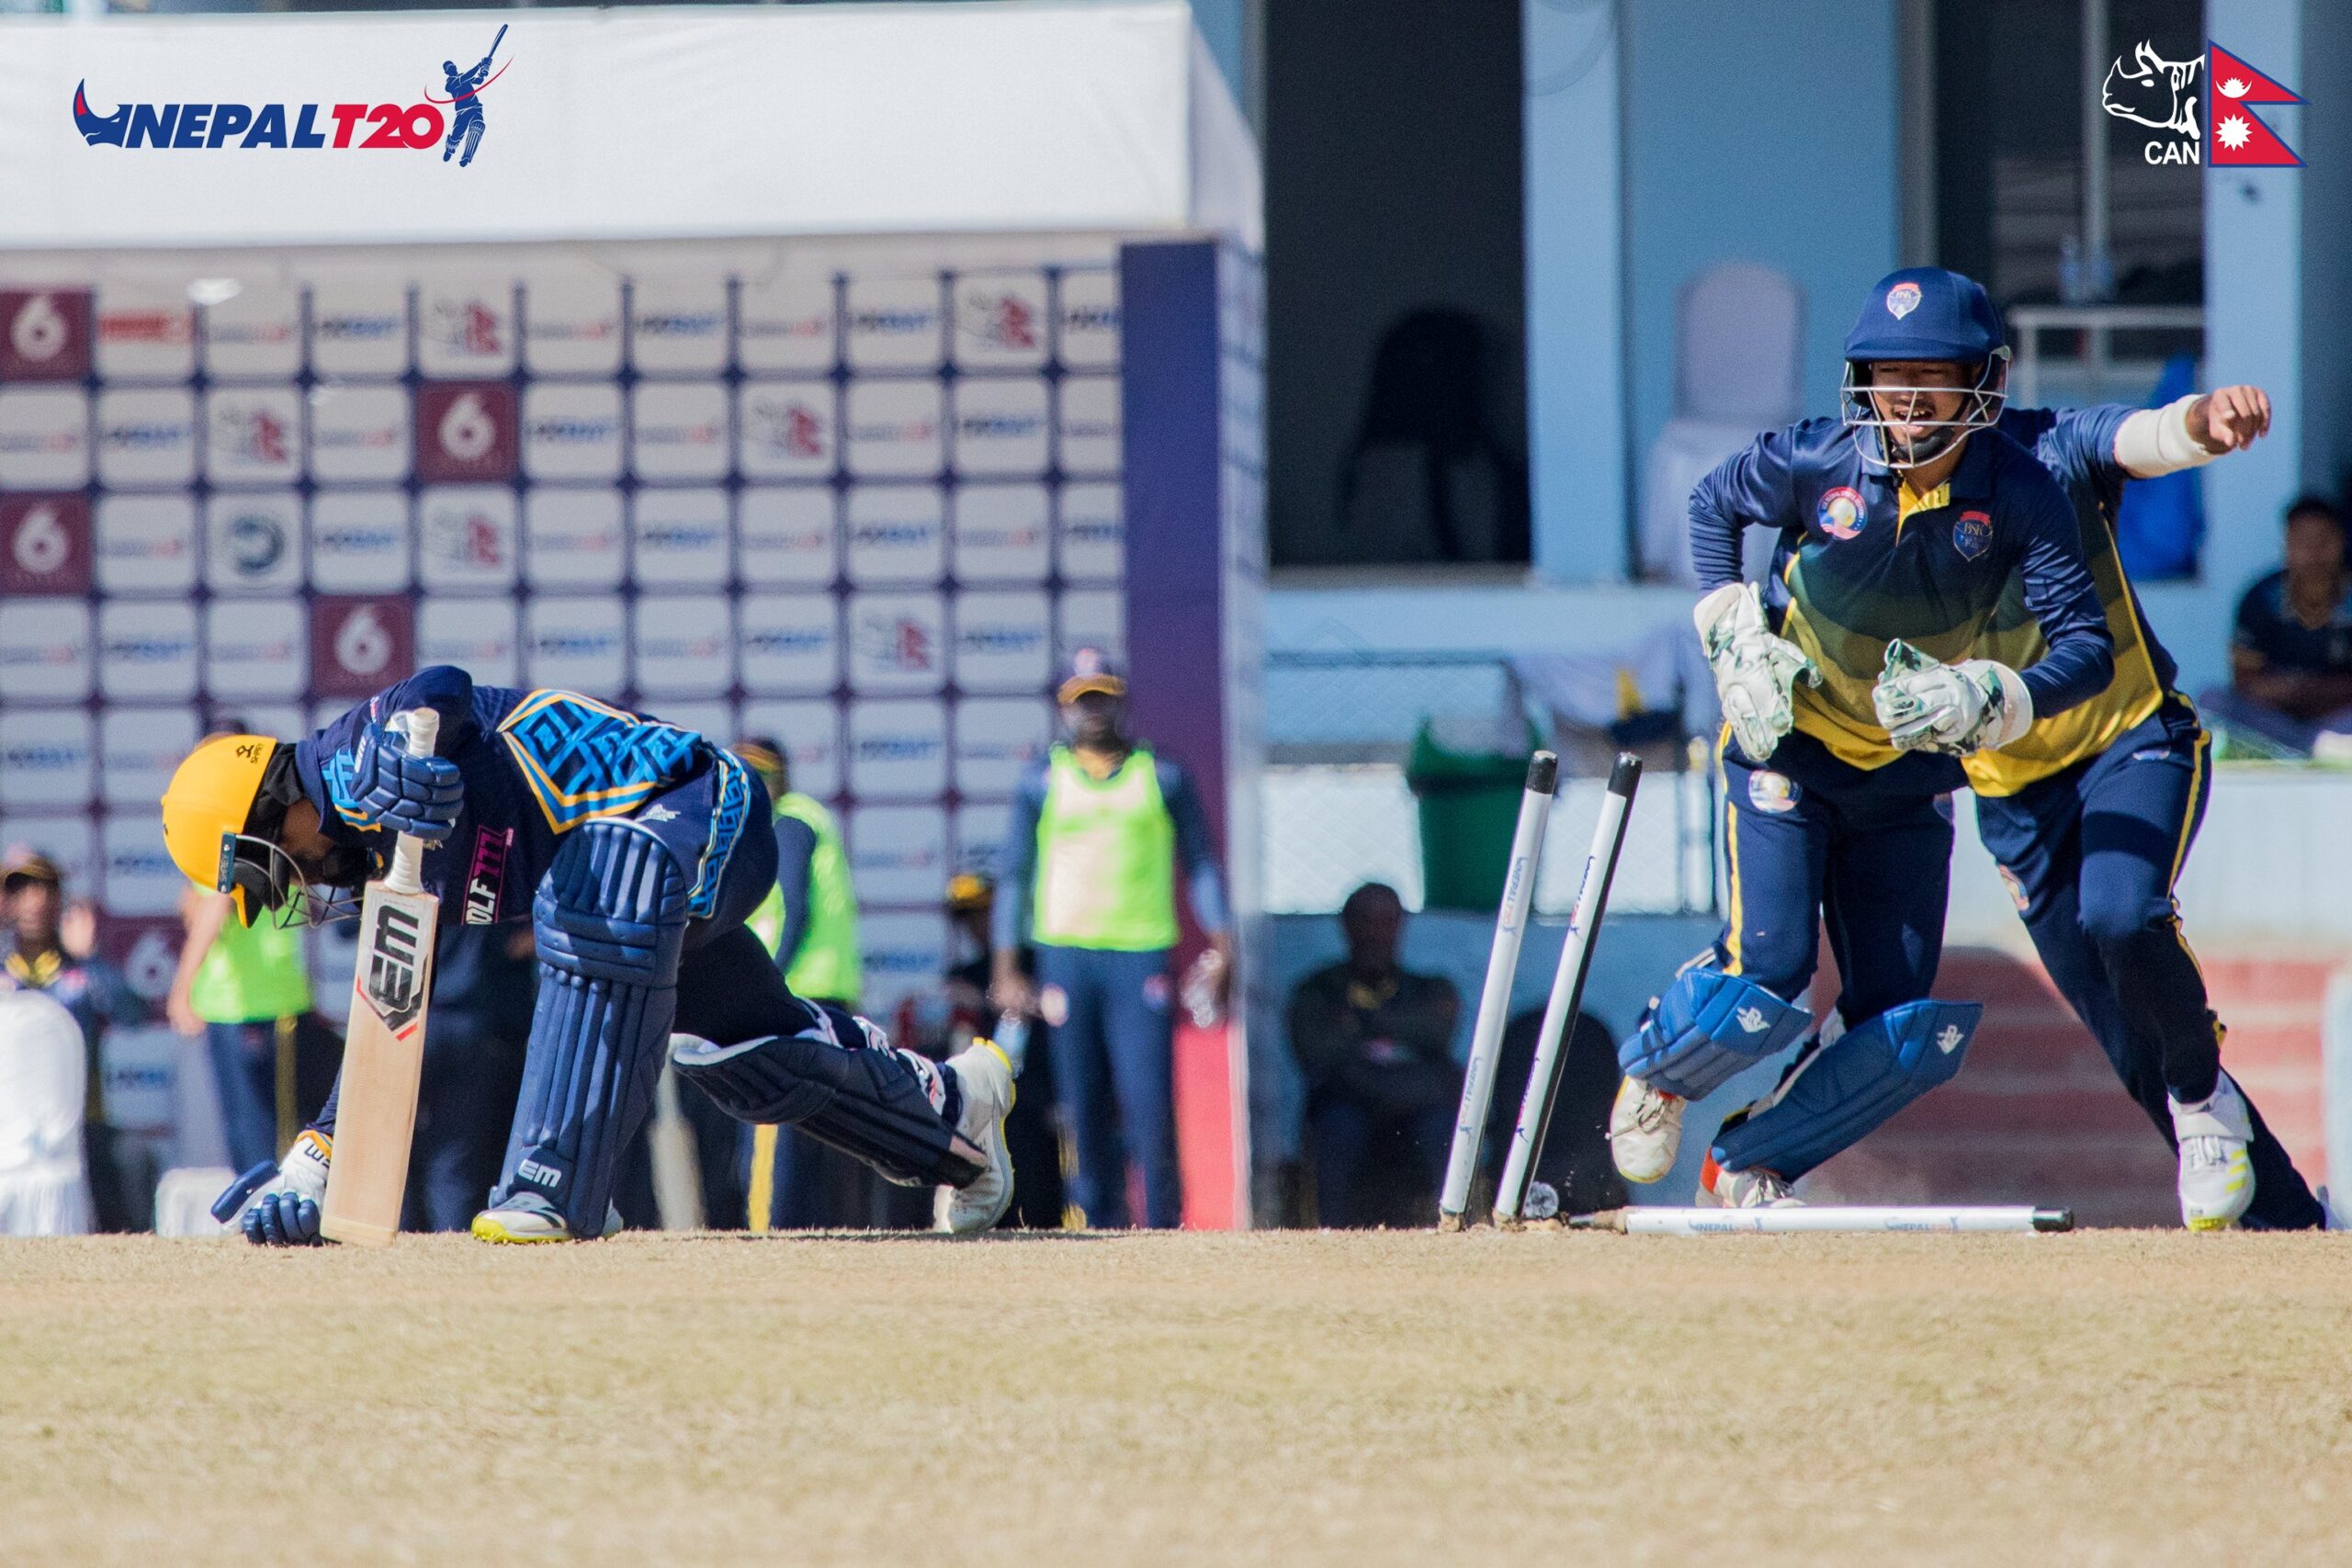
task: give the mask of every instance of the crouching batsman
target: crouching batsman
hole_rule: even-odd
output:
[[[749,767],[701,736],[570,693],[480,687],[457,668],[435,667],[379,694],[309,739],[290,745],[251,735],[208,739],[178,768],[162,802],[167,848],[183,873],[231,894],[239,919],[324,921],[356,912],[357,893],[401,832],[427,841],[422,882],[439,897],[443,923],[532,920],[539,976],[525,1073],[500,1180],[471,1228],[484,1241],[531,1242],[597,1237],[618,1227],[611,1199],[617,1159],[650,1110],[666,1046],[680,1074],[741,1121],[793,1124],[904,1184],[952,1186],[951,1228],[985,1230],[1010,1204],[1012,1179],[1000,1128],[1013,1091],[1004,1054],[985,1040],[942,1065],[891,1048],[879,1028],[842,1009],[794,997],[745,919],[774,887],[776,872],[764,787]],[[336,1099],[333,1097],[242,1218],[246,1235],[262,1243],[314,1243],[333,1146]],[[410,755],[399,716],[424,706],[439,714],[438,755]]]
[[[1953,833],[1946,795],[1965,783],[1959,758],[2011,744],[2044,717],[2092,698],[2109,683],[2114,652],[2066,494],[2030,453],[1992,428],[2002,412],[2007,354],[1982,287],[1940,268],[1897,271],[1876,286],[1847,343],[1842,414],[1769,433],[1709,475],[1691,496],[1691,548],[1705,593],[1694,613],[1728,719],[1718,759],[1726,801],[1729,918],[1718,942],[1679,974],[1620,1051],[1626,1077],[1610,1122],[1615,1163],[1632,1181],[1657,1181],[1675,1162],[1685,1103],[1804,1038],[1812,1020],[1801,1005],[1825,925],[1844,986],[1834,1013],[1770,1095],[1725,1121],[1702,1171],[1704,1192],[1730,1207],[1792,1202],[1791,1184],[1957,1073],[1982,1013],[1979,1005],[1928,1000],[1940,953]],[[2045,638],[2026,669],[1966,657],[2015,586]],[[1738,580],[1742,528],[1779,532],[1769,599]]]

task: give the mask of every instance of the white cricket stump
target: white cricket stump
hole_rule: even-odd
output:
[[[1732,1235],[1843,1234],[1980,1234],[2069,1232],[2075,1227],[2071,1210],[2009,1206],[1852,1206],[1825,1205],[1756,1209],[1632,1207],[1572,1216],[1564,1228],[1604,1231],[1625,1235],[1693,1236]]]
[[[1557,782],[1557,755],[1541,750],[1531,758],[1514,833],[1486,978],[1482,989],[1440,1205],[1440,1230],[1462,1230],[1493,1089],[1502,1035],[1508,1021],[1511,988],[1531,908],[1544,839]]]

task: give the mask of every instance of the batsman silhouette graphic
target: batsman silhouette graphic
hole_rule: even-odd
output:
[[[460,167],[469,164],[479,148],[485,124],[479,91],[490,79],[491,64],[508,28],[502,26],[488,54],[471,69],[462,72],[451,62],[444,62],[446,85],[453,107],[452,124],[442,153],[445,163],[463,146],[463,155],[458,160]]]

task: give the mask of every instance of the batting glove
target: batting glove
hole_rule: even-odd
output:
[[[214,1213],[225,1224],[236,1220],[249,1242],[261,1246],[308,1246],[321,1243],[320,1206],[326,1189],[331,1141],[315,1130],[305,1130],[271,1179],[255,1182],[259,1166],[233,1185],[214,1206]],[[243,1190],[251,1193],[240,1212],[221,1213]]]
[[[381,827],[435,843],[447,837],[456,825],[462,805],[463,788],[457,765],[446,758],[410,756],[404,735],[387,726],[373,726],[362,734],[351,766],[350,789],[359,807]]]

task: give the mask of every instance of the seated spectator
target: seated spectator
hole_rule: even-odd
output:
[[[2239,603],[2232,649],[2233,687],[2224,693],[2208,693],[2202,702],[2222,727],[2252,741],[2252,750],[2287,754],[2352,756],[2352,585],[2346,581],[2344,522],[2335,504],[2309,494],[2293,502],[2287,514],[2284,569],[2256,581]]]
[[[1316,1175],[1320,1224],[1335,1227],[1420,1223],[1445,1162],[1461,1088],[1461,1070],[1451,1051],[1460,1001],[1454,986],[1443,976],[1408,973],[1397,962],[1406,913],[1395,889],[1375,882],[1356,888],[1340,911],[1350,956],[1302,978],[1292,994],[1288,1012],[1290,1041],[1307,1087],[1306,1120]],[[1393,1179],[1377,1183],[1390,1191],[1374,1194],[1375,1174],[1413,1182],[1400,1192]]]
[[[65,1008],[83,1035],[86,1111],[81,1128],[96,1229],[111,1232],[146,1229],[151,1218],[154,1174],[149,1161],[130,1139],[119,1136],[107,1115],[104,1093],[103,1040],[110,1028],[145,1023],[150,1010],[113,964],[95,953],[95,923],[88,912],[68,910],[58,866],[35,850],[16,846],[0,864],[0,907],[5,908],[6,935],[0,935],[0,991],[42,993]]]

